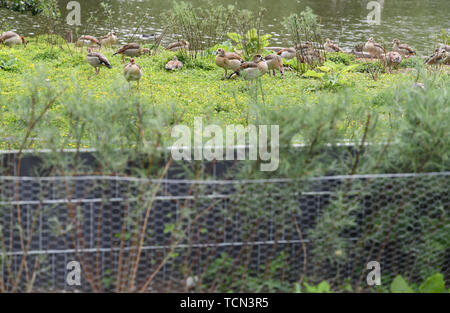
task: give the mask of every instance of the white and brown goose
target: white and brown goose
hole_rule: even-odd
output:
[[[386,52],[385,48],[381,45],[375,42],[374,38],[372,37],[370,37],[366,44],[364,46],[364,51],[370,54],[370,56],[377,58],[382,58],[383,54],[386,54]]]
[[[327,52],[345,52],[336,44],[332,43],[330,39],[328,37],[324,45],[324,50]]]
[[[266,56],[265,55],[264,60],[268,67],[269,72],[269,76],[271,71],[273,72],[273,76],[276,76],[276,70],[280,71],[281,77],[284,77],[283,58],[280,56],[276,54],[270,54]]]
[[[179,41],[169,44],[166,48],[166,50],[174,51],[175,52],[181,49],[189,50],[190,46],[189,42],[185,40],[179,40]]]
[[[245,62],[241,64],[239,68],[232,74],[231,74],[229,78],[231,78],[235,76],[240,76],[244,78],[246,80],[254,80],[262,76],[266,73],[268,72],[268,66],[264,59],[259,54],[254,56],[253,61],[249,62]]]
[[[78,47],[86,47],[97,46],[101,46],[100,41],[95,37],[88,35],[83,35],[75,42],[75,46]]]
[[[172,60],[168,62],[165,66],[165,69],[169,71],[177,70],[183,68],[183,64],[182,62],[178,60],[177,56],[174,56]]]
[[[125,78],[128,82],[129,84],[133,81],[137,81],[137,88],[139,91],[140,87],[139,85],[140,81],[140,80],[143,75],[143,73],[140,67],[135,61],[133,57],[128,64],[124,66],[124,70],[123,74]]]
[[[297,45],[293,48],[283,48],[281,49],[276,53],[284,59],[289,60],[287,61],[294,59],[298,55],[302,55],[307,54],[311,52],[311,50],[314,50],[311,42],[307,41],[308,42],[301,43]]]
[[[106,68],[111,69],[112,67],[110,63],[106,57],[102,54],[98,52],[92,52],[92,48],[88,48],[88,53],[86,57],[86,60],[88,64],[95,68],[95,71],[97,75],[98,75],[100,71],[100,67],[103,66],[108,67]]]
[[[410,46],[406,44],[402,44],[399,39],[398,40],[397,38],[393,40],[393,49],[394,51],[399,53],[402,55],[407,57],[412,56],[416,54],[415,50],[410,47]]]
[[[215,53],[216,55],[215,60],[215,64],[225,70],[225,79],[228,78],[227,71],[229,70],[236,71],[240,67],[243,62],[243,60],[238,54],[231,52],[225,52],[225,50],[221,48],[219,48]]]
[[[111,31],[106,35],[100,38],[100,40],[99,40],[102,47],[110,47],[114,45],[117,41],[117,37],[114,31]]]
[[[25,45],[23,46],[26,47],[26,43],[27,43],[24,37],[19,35],[16,33],[12,31],[8,31],[3,33],[2,34],[0,37],[0,43],[2,43],[9,47],[12,47],[19,44]]]
[[[450,65],[450,53],[444,48],[446,47],[441,47],[443,48],[439,48],[438,51],[437,51],[424,62],[429,65]]]
[[[395,51],[390,51],[392,52],[388,52],[385,56],[385,61],[389,68],[392,69],[392,67],[397,68],[399,68],[398,67],[402,61],[402,56],[399,52]]]
[[[297,54],[297,50],[294,48],[283,48],[277,52],[277,55],[287,60],[291,60],[295,58]]]
[[[133,58],[138,57],[144,54],[151,54],[151,50],[146,48],[141,48],[140,44],[134,43],[130,43],[123,46],[114,53],[113,56],[120,54],[122,55],[122,61],[124,64],[124,56],[128,56]]]

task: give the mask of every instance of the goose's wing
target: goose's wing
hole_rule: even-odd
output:
[[[399,47],[401,49],[408,51],[408,53],[414,54],[415,52],[409,45],[405,44],[400,44]]]
[[[98,58],[100,62],[108,67],[111,67],[111,65],[107,58],[102,54],[97,52],[92,52],[87,55],[90,57],[94,57]]]
[[[0,36],[0,42],[7,40],[13,37],[18,36],[18,34],[12,31],[8,31],[4,33]]]
[[[227,52],[225,55],[226,58],[232,60],[242,60],[242,59],[238,54],[230,52]]]
[[[80,37],[79,40],[88,40],[95,43],[99,43],[98,39],[92,36],[86,35],[84,35]]]
[[[131,44],[127,44],[123,46],[118,50],[117,50],[115,54],[119,54],[122,53],[127,50],[132,49],[140,49],[140,45],[135,43],[129,43]]]

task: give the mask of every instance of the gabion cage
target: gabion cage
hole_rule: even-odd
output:
[[[0,177],[0,287],[2,291],[67,291],[106,292],[112,291],[177,292],[290,292],[296,282],[317,283],[326,280],[336,290],[345,285],[352,286],[354,291],[371,290],[366,282],[367,262],[376,261],[381,265],[381,284],[389,284],[395,275],[401,274],[410,281],[420,281],[432,273],[441,272],[448,283],[450,252],[449,195],[450,172],[443,173],[320,177],[302,180],[200,181],[174,180],[152,180],[122,177],[90,176],[68,177]],[[81,285],[68,284],[67,277],[71,270],[67,265],[74,260],[81,266]]]

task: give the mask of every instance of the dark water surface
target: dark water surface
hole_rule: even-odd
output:
[[[435,36],[443,30],[450,32],[450,0],[432,0],[428,1],[412,0],[378,0],[382,4],[380,25],[368,25],[367,17],[371,10],[367,9],[368,0],[241,0],[237,2],[239,7],[248,9],[256,12],[259,5],[267,9],[264,21],[264,31],[273,35],[270,45],[289,45],[289,40],[286,29],[280,24],[284,17],[310,6],[319,17],[323,26],[323,35],[339,43],[345,48],[350,49],[358,42],[365,42],[370,36],[374,36],[378,41],[391,42],[394,37],[406,42],[423,54],[429,53],[435,45]],[[112,5],[114,12],[114,27],[119,36],[120,42],[126,42],[141,21],[141,18],[146,10],[150,10],[148,18],[143,22],[139,35],[156,34],[162,32],[162,23],[159,17],[163,11],[170,8],[172,1],[164,0],[111,0],[107,2]],[[36,17],[14,13],[1,9],[0,14],[0,20],[7,20],[10,27],[25,35],[33,35],[44,31]],[[108,29],[98,1],[86,0],[78,0],[81,5],[82,23],[85,25],[90,13],[98,11],[98,18],[99,22],[91,27],[89,33],[98,36],[103,35]],[[69,0],[60,0],[61,10],[64,20],[68,12],[65,8]],[[215,0],[214,3],[227,5],[236,3],[236,0]],[[196,6],[201,6],[206,0],[196,0],[190,1]]]

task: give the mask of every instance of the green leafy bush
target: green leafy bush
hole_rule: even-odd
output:
[[[233,51],[243,51],[246,59],[249,59],[253,57],[253,55],[262,53],[267,46],[269,46],[269,40],[273,36],[269,34],[259,35],[257,29],[253,28],[254,29],[250,29],[244,37],[236,33],[228,33],[228,37],[231,39],[234,44]]]
[[[440,273],[436,273],[426,278],[424,282],[417,287],[411,286],[401,275],[397,275],[392,282],[390,286],[390,291],[393,293],[417,293],[415,292],[424,293],[438,293],[449,292],[445,289],[445,285],[444,276]]]
[[[15,0],[0,0],[0,8],[3,7],[11,10],[16,11],[21,13],[30,12],[34,15],[40,14],[42,11],[42,1],[40,0],[23,0],[19,1]]]

